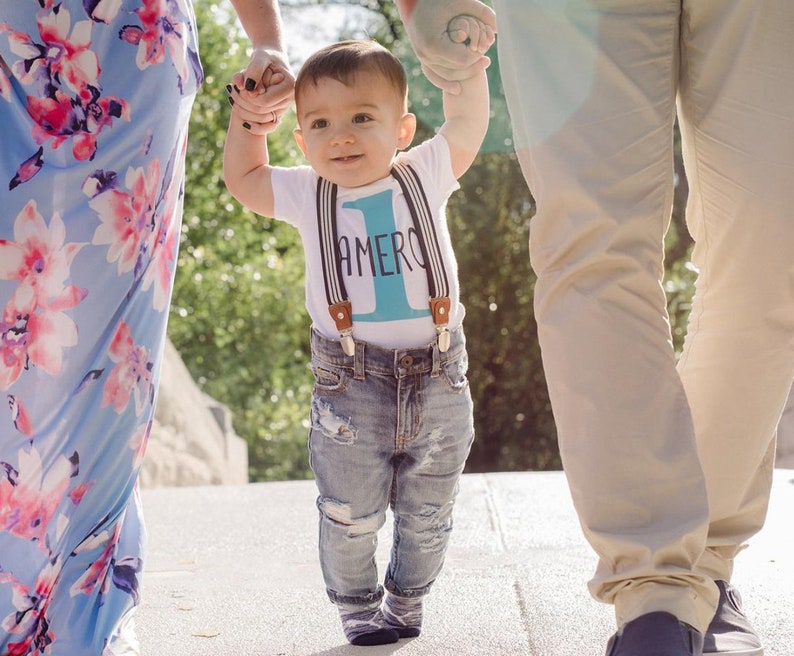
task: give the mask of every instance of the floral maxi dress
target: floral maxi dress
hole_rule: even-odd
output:
[[[122,638],[138,599],[143,560],[143,526],[135,484],[151,425],[180,230],[187,124],[201,74],[196,45],[195,22],[189,0],[0,0],[0,391],[3,403],[0,407],[0,655],[92,656],[137,653]]]

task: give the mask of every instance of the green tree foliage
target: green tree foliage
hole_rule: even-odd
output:
[[[245,39],[232,24],[226,4],[199,3],[200,46],[207,80],[196,104],[191,125],[185,215],[170,334],[191,372],[206,391],[232,408],[235,430],[248,441],[252,481],[309,477],[305,442],[312,380],[308,367],[308,319],[304,308],[303,257],[297,232],[284,224],[243,211],[222,186],[220,154],[228,116],[224,87],[233,72],[245,66]],[[491,471],[560,468],[556,434],[541,362],[533,306],[534,275],[528,257],[528,233],[535,206],[512,149],[510,127],[494,48],[489,76],[492,96],[492,122],[481,153],[448,204],[448,221],[458,257],[462,299],[467,308],[466,327],[471,363],[469,375],[475,406],[476,439],[466,471]],[[416,142],[429,137],[442,121],[440,93],[426,81],[404,37],[393,3],[375,0],[341,3],[364,11],[340,27],[342,38],[370,36],[393,48],[405,63],[410,83],[410,108],[420,119]],[[680,348],[686,324],[694,273],[688,263],[690,241],[682,218],[686,187],[679,161],[680,176],[671,228],[667,240],[667,288],[674,342]],[[288,114],[285,126],[270,139],[273,163],[290,164],[299,160],[289,125],[295,116]],[[281,0],[286,20],[295,20],[306,7],[340,4],[313,0]]]
[[[529,222],[535,207],[513,154],[485,153],[462,181],[461,189],[449,203],[451,229],[459,259],[462,300],[467,307],[466,324],[471,364],[469,377],[475,402],[476,439],[468,466],[468,471],[486,471],[559,468],[556,434],[541,364],[533,304],[535,276],[530,267],[527,247]]]
[[[245,36],[237,28],[225,3],[196,3],[200,50],[206,79],[194,106],[190,127],[184,219],[169,334],[195,379],[207,393],[230,406],[235,429],[248,443],[252,480],[298,478],[309,476],[305,447],[307,408],[311,375],[306,365],[308,324],[303,302],[303,257],[297,232],[287,225],[244,211],[231,197],[223,185],[221,153],[229,114],[225,88],[233,73],[243,68],[247,61]],[[288,123],[269,143],[273,163],[293,163],[298,156]]]

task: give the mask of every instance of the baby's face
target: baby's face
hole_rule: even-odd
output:
[[[346,187],[356,187],[368,184],[389,175],[395,152],[409,145],[414,133],[415,123],[413,117],[404,111],[404,102],[390,83],[378,75],[360,71],[349,86],[330,78],[320,78],[316,85],[311,83],[301,90],[297,111],[299,127],[294,134],[306,158],[317,173],[330,181]]]

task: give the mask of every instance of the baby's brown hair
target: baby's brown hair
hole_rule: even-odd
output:
[[[317,84],[322,78],[330,78],[347,85],[351,84],[358,72],[369,72],[382,76],[389,81],[402,101],[407,97],[407,76],[399,59],[375,41],[347,40],[325,47],[312,54],[302,66],[296,78],[295,89],[295,99],[298,104],[302,92],[308,84]]]

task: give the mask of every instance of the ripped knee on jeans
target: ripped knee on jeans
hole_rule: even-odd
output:
[[[441,506],[427,504],[423,506],[418,514],[414,515],[414,520],[419,524],[417,534],[420,539],[419,546],[423,551],[434,552],[443,552],[446,548],[453,525],[452,516],[452,502]]]
[[[379,511],[363,517],[353,517],[350,504],[330,498],[320,497],[317,502],[317,506],[324,517],[334,523],[347,527],[347,536],[351,538],[377,533],[385,520],[385,514]]]

